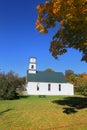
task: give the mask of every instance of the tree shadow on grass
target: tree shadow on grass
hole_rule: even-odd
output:
[[[63,109],[63,113],[69,114],[73,113],[73,114],[77,112],[77,110],[75,108],[71,107],[67,108],[69,107],[64,107]]]
[[[54,103],[59,105],[66,106],[63,108],[63,112],[67,114],[75,113],[78,112],[79,109],[82,109],[87,108],[87,98],[85,97],[66,97],[62,100],[57,100],[51,101]]]
[[[0,112],[0,115],[4,115],[3,114],[8,112],[12,110],[13,109],[7,109],[5,110]]]

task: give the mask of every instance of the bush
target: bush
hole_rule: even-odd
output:
[[[17,75],[15,74],[13,74],[15,73],[11,71],[7,74],[2,74],[1,72],[0,77],[0,98],[3,99],[8,99],[12,100],[13,99],[17,99],[18,97],[18,95],[16,91],[17,86],[21,83],[17,81],[19,80],[19,79]]]
[[[75,92],[76,92],[83,95],[87,96],[87,86],[80,86],[76,88],[75,87]]]
[[[9,83],[8,80],[3,80],[1,81],[0,82],[0,98],[3,99],[10,99],[10,100],[18,98],[18,94],[16,93],[16,89],[13,85],[12,87],[12,84]]]

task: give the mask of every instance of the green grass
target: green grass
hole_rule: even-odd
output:
[[[8,101],[9,100],[0,100],[0,130],[87,130],[87,98],[79,96],[72,97],[50,96],[45,97],[31,96],[30,97],[24,96],[25,97],[21,97],[21,99]]]

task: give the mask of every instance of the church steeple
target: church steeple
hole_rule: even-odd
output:
[[[36,72],[36,58],[35,57],[31,57],[29,63],[29,71],[27,72],[35,74]]]

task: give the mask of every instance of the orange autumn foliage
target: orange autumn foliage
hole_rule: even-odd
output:
[[[60,28],[57,28],[57,32],[56,33],[53,37],[51,42],[50,51],[55,58],[57,58],[59,54],[60,55],[66,52],[67,52],[67,48],[74,48],[82,52],[82,60],[86,61],[87,63],[87,0],[51,0],[47,1],[43,4],[41,4],[37,6],[38,16],[36,23],[36,29],[39,30],[40,33],[48,33],[48,29],[52,27],[56,27],[57,24],[61,25],[60,26]]]
[[[87,74],[83,74],[82,77],[85,79],[87,79]]]

